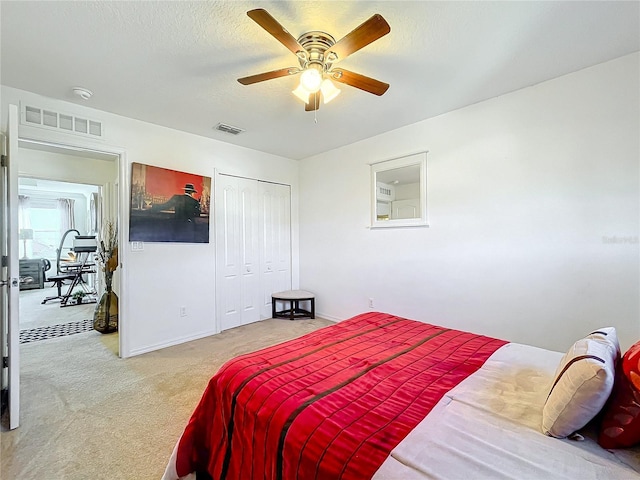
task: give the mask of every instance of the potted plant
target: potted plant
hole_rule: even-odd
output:
[[[111,333],[117,331],[118,327],[118,297],[112,289],[113,275],[118,265],[118,233],[117,228],[113,221],[109,221],[105,223],[99,244],[95,262],[100,266],[104,276],[105,290],[96,306],[94,313],[93,328],[101,333]]]
[[[71,298],[72,298],[74,303],[77,304],[82,304],[84,298],[86,294],[83,290],[77,290],[72,294]]]

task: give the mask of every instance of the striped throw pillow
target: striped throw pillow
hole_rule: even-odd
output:
[[[543,408],[542,421],[542,431],[547,435],[560,438],[566,437],[582,428],[598,414],[605,404],[612,391],[615,373],[615,365],[619,354],[615,347],[608,339],[593,334],[585,338],[578,340],[563,357],[555,373],[554,380]]]

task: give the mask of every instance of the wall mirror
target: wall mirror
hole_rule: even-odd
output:
[[[426,152],[416,154],[372,164],[371,168],[372,188],[371,228],[378,228],[420,226],[428,226],[427,218],[426,185]]]

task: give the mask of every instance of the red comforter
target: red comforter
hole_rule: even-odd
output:
[[[287,342],[231,360],[212,378],[178,444],[176,467],[180,477],[194,471],[215,479],[362,479],[371,477],[398,443],[425,417],[446,392],[479,368],[504,341],[379,313],[366,313]]]

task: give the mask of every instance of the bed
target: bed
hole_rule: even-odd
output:
[[[171,456],[163,479],[193,478],[238,479],[375,479],[379,480],[453,478],[640,478],[640,452],[636,449],[607,450],[600,447],[589,433],[581,429],[581,441],[555,438],[541,433],[541,414],[563,354],[376,312],[363,314],[290,341],[230,360],[213,376]]]

